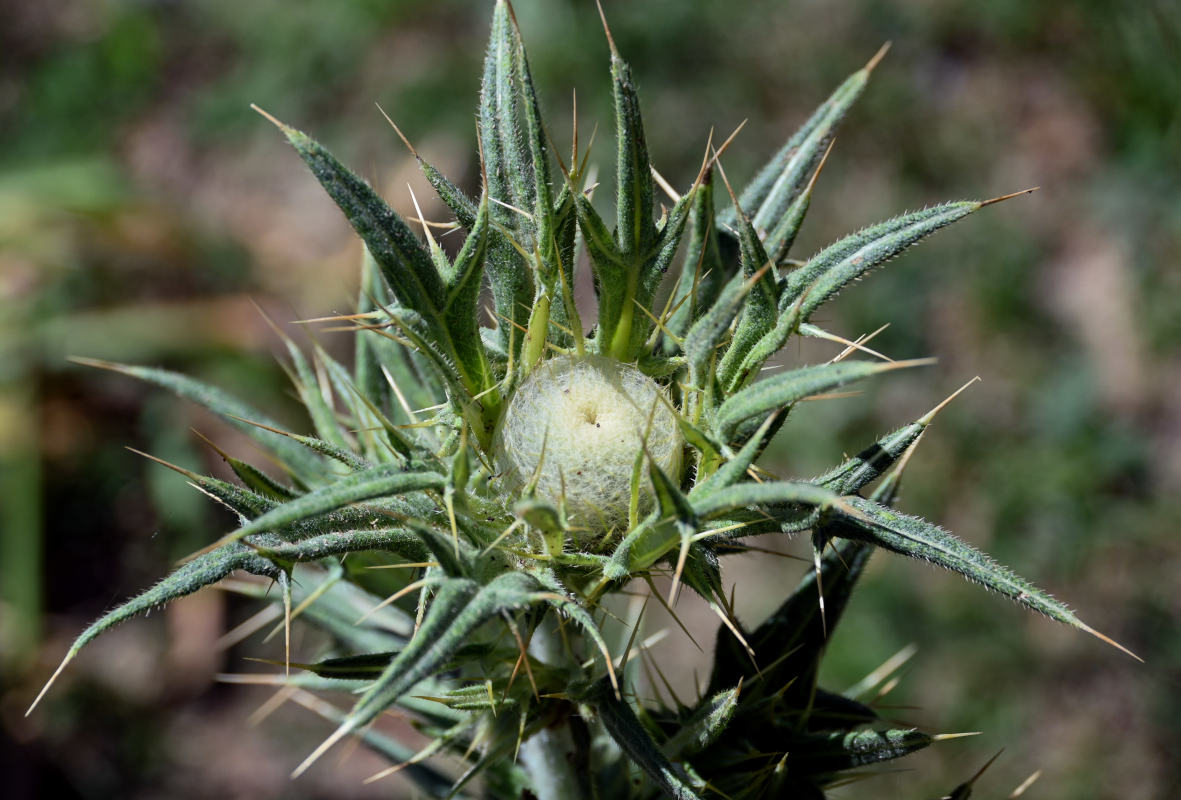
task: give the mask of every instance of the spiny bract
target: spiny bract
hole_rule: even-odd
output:
[[[752,466],[799,401],[914,362],[841,359],[758,378],[762,365],[795,334],[844,341],[809,322],[818,307],[845,286],[932,233],[989,203],[950,202],[899,216],[841,239],[803,262],[788,258],[835,128],[865,86],[877,58],[843,82],[736,197],[711,147],[695,181],[661,215],[632,76],[608,34],[617,137],[615,220],[604,219],[591,201],[585,153],[564,164],[553,154],[512,9],[502,0],[495,6],[478,113],[483,192],[473,199],[416,154],[423,170],[468,236],[452,258],[427,234],[425,244],[377,194],[308,135],[275,121],[362,238],[367,250],[352,370],[317,348],[310,358],[289,342],[292,377],[315,433],[283,433],[268,417],[218,390],[161,369],[99,364],[165,387],[220,414],[263,444],[284,467],[283,482],[228,456],[240,484],[182,470],[196,486],[239,514],[242,524],[152,588],[106,615],[81,634],[63,661],[114,624],[242,570],[278,581],[284,603],[333,634],[339,649],[293,673],[240,678],[290,686],[298,699],[311,689],[343,689],[361,694],[348,713],[306,701],[339,727],[297,770],[352,733],[395,762],[431,797],[481,794],[497,798],[679,797],[819,797],[850,770],[922,749],[936,737],[890,724],[861,702],[817,687],[818,662],[872,550],[881,548],[934,562],[1061,622],[1094,633],[1060,603],[933,524],[892,510],[901,467],[935,412],[902,426],[814,480],[758,480]],[[707,689],[692,705],[641,702],[634,691],[638,663],[634,628],[614,637],[602,601],[634,579],[671,574],[673,599],[682,584],[701,595],[722,619]],[[751,630],[736,621],[722,588],[720,556],[740,552],[752,534],[812,532],[817,567],[764,623]],[[410,714],[432,742],[417,755],[369,725],[394,708]],[[572,295],[575,267],[584,252],[594,278],[598,318],[588,334]],[[425,759],[449,751],[469,766],[458,777]],[[661,304],[661,283],[679,252],[682,269]],[[484,326],[478,301],[487,282],[495,316]],[[715,214],[717,176],[731,199]]]

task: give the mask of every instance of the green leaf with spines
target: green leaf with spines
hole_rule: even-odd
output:
[[[102,634],[124,621],[217,582],[234,571],[244,570],[254,574],[275,579],[281,571],[279,567],[247,547],[236,544],[230,547],[222,548],[201,555],[184,564],[150,589],[121,604],[90,625],[75,639],[55,673],[45,685],[26,714],[32,711],[64,669],[86,645]]]
[[[679,730],[662,745],[662,750],[669,759],[677,761],[691,757],[693,753],[703,750],[719,738],[730,723],[738,706],[740,688],[736,687],[720,691],[703,700],[683,721]]]
[[[319,483],[327,477],[326,466],[322,460],[287,437],[259,427],[243,420],[248,420],[274,428],[278,425],[270,418],[222,390],[178,373],[161,369],[133,366],[98,360],[75,358],[75,362],[118,372],[164,388],[215,413],[277,456],[285,468],[291,471],[302,482],[310,484]]]
[[[692,324],[685,336],[682,347],[688,364],[689,382],[691,386],[710,394],[715,381],[714,374],[709,368],[719,346],[728,335],[731,323],[741,310],[743,301],[753,284],[735,279],[726,284],[716,302]]]
[[[714,420],[714,429],[723,440],[728,439],[745,420],[766,414],[778,408],[789,406],[809,396],[833,390],[849,383],[891,370],[930,362],[887,362],[844,361],[800,368],[765,379],[743,389],[725,400],[717,410]]]
[[[742,481],[754,462],[762,453],[787,416],[787,407],[773,410],[752,436],[742,446],[735,456],[721,464],[717,470],[707,476],[699,476],[689,495],[691,499],[703,497],[712,492]]]
[[[715,222],[712,179],[713,169],[706,169],[694,196],[687,220],[685,256],[677,283],[672,292],[670,307],[674,309],[666,325],[670,335],[684,339],[692,324],[708,309],[713,307],[725,283],[731,277],[726,266],[732,260],[723,258]],[[680,349],[674,340],[666,335],[663,343],[665,352],[674,352]]]
[[[657,236],[653,215],[655,190],[638,97],[630,67],[622,58],[608,32],[613,98],[616,128],[616,245],[621,255],[636,262],[649,251]]]
[[[812,313],[844,286],[901,253],[927,236],[981,208],[983,203],[975,201],[946,203],[896,217],[853,234],[826,248],[786,276],[780,300],[780,311],[784,311],[797,301],[801,300],[800,319],[807,321]]]
[[[541,260],[540,268],[545,272],[555,274],[558,267],[558,243],[556,237],[557,223],[550,176],[549,144],[523,41],[512,8],[508,6],[510,21],[509,30],[515,50],[516,73],[514,77],[519,95],[519,104],[525,121],[524,133],[528,148],[531,169],[529,186],[533,200],[531,208],[534,243]]]
[[[740,260],[743,279],[754,284],[747,297],[730,344],[717,369],[717,380],[725,394],[732,394],[750,375],[738,370],[750,348],[774,328],[779,317],[778,308],[779,289],[774,266],[750,221],[738,206],[736,223],[740,247]]]
[[[823,157],[837,127],[866,86],[870,73],[884,52],[884,47],[866,66],[849,76],[790,138],[761,170],[739,196],[740,207],[753,211],[752,221],[756,229],[762,232],[770,230],[785,216],[796,199],[800,196]],[[731,208],[722,217],[723,224],[732,225],[736,216]]]
[[[798,332],[802,318],[802,300],[797,302],[775,316],[771,325],[757,341],[740,351],[730,350],[738,353],[736,359],[738,366],[734,373],[734,380],[731,384],[732,391],[749,382],[752,377],[756,376],[769,358],[783,348],[792,334]]]
[[[446,315],[440,303],[446,295],[446,288],[437,265],[403,220],[363,181],[337,161],[322,145],[296,129],[276,122],[365,243],[399,302],[413,309],[424,321],[424,335],[431,347],[416,342],[420,348],[435,352],[457,372],[468,394],[475,396],[487,389],[490,375],[475,316],[459,319]],[[482,231],[472,245],[477,254],[482,254],[484,244]],[[476,428],[481,437],[491,436],[485,424]]]
[[[795,769],[807,773],[833,773],[839,771],[900,758],[925,748],[935,741],[934,737],[915,728],[903,729],[840,731],[824,734],[801,737],[792,743],[790,758]]]
[[[642,769],[667,796],[681,800],[700,800],[700,796],[687,779],[669,760],[638,720],[635,713],[626,701],[616,698],[609,686],[600,684],[596,689],[592,704],[613,740],[635,765]]]
[[[252,519],[274,508],[279,501],[269,496],[260,493],[251,488],[243,488],[219,479],[196,473],[138,450],[130,449],[134,452],[171,469],[186,477],[194,486],[239,515],[242,520]]]
[[[407,472],[397,465],[383,465],[350,475],[274,508],[228,535],[225,541],[236,541],[252,534],[283,529],[302,521],[312,519],[363,501],[426,490],[441,491],[445,484],[444,476],[431,472]]]
[[[692,500],[693,507],[698,516],[704,519],[721,515],[736,510],[751,507],[764,507],[774,504],[787,504],[826,508],[840,505],[845,499],[830,490],[810,483],[785,481],[770,481],[762,483],[740,483],[712,491],[706,495]]]
[[[369,551],[388,551],[407,561],[421,561],[431,554],[423,545],[421,538],[402,527],[370,528],[364,529],[346,529],[324,534],[318,534],[293,542],[267,542],[251,541],[259,554],[279,563],[293,563],[315,561],[324,558],[350,553]]]
[[[482,587],[471,579],[450,577],[440,583],[417,632],[406,648],[401,651],[375,683],[359,700],[331,741],[366,725],[420,681],[433,675],[467,640],[483,623],[502,611],[519,609],[537,601],[537,584],[522,573],[509,572],[502,574]]]
[[[498,0],[494,10],[489,43],[485,59],[479,110],[479,133],[490,198],[493,202],[490,208],[492,222],[513,237],[527,253],[533,250],[532,232],[520,224],[520,216],[500,203],[522,209],[532,208],[535,199],[528,192],[526,178],[532,174],[532,157],[521,139],[520,105],[516,86],[518,49],[507,3]],[[533,280],[526,260],[504,235],[493,237],[489,247],[488,270],[496,313],[501,321],[498,327],[502,348],[507,350],[511,340],[519,353],[522,337],[510,335],[515,326],[526,327],[534,295]]]
[[[276,502],[284,502],[298,496],[298,492],[280,483],[254,466],[221,452],[223,458],[234,473],[248,489],[263,497]]]
[[[295,128],[276,122],[298,153],[365,243],[399,302],[414,309],[426,317],[438,336],[447,334],[437,317],[437,301],[444,296],[443,282],[429,253],[400,216],[387,205],[368,184],[345,167],[318,142]]]
[[[834,535],[861,540],[904,555],[928,561],[957,573],[1052,619],[1094,634],[1092,630],[1082,622],[1063,604],[940,527],[919,518],[900,513],[867,499],[852,496],[844,498],[848,505],[846,509],[833,509],[834,518],[839,520],[839,527],[834,529]]]

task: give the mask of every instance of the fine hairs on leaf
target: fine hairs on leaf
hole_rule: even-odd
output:
[[[822,797],[880,765],[957,737],[926,732],[885,715],[863,694],[885,677],[877,672],[845,694],[820,684],[830,637],[849,614],[874,614],[855,599],[869,557],[880,550],[925,561],[1126,651],[1041,588],[935,524],[898,509],[902,473],[952,395],[926,414],[919,409],[818,477],[779,474],[759,460],[777,437],[791,445],[796,406],[845,394],[859,380],[920,382],[934,361],[916,353],[885,355],[815,314],[826,302],[934,233],[1004,199],[937,203],[848,234],[804,260],[789,256],[841,124],[885,55],[885,47],[839,86],[749,181],[732,183],[721,160],[736,135],[715,148],[711,130],[698,131],[706,155],[688,185],[663,178],[645,131],[662,119],[645,115],[635,75],[601,8],[604,76],[614,111],[613,210],[607,213],[576,125],[569,164],[557,157],[513,7],[495,0],[477,107],[478,187],[462,186],[441,174],[385,116],[455,220],[403,219],[378,192],[315,139],[265,112],[364,244],[356,313],[332,313],[324,336],[354,336],[352,364],[316,342],[305,351],[283,334],[284,364],[307,419],[289,429],[229,393],[166,369],[75,359],[165,389],[220,416],[266,451],[265,470],[210,442],[237,481],[151,457],[237,516],[159,583],[110,610],[79,635],[31,708],[88,642],[129,618],[215,583],[280,606],[252,623],[284,632],[290,651],[271,673],[226,678],[278,687],[267,713],[289,698],[335,727],[293,772],[328,769],[320,757],[344,738],[355,738],[391,763],[370,780],[405,773],[429,796],[516,800]],[[770,616],[747,627],[725,585],[732,554],[776,557],[755,535],[789,536],[810,531],[813,554],[794,589],[774,599]],[[677,697],[653,644],[661,635],[640,622],[652,595],[688,636],[678,603],[694,592],[720,620],[716,648],[705,652],[698,695]],[[588,268],[598,302],[593,312],[575,303],[576,270]],[[800,363],[790,342],[798,335],[832,351],[817,363]],[[390,714],[411,722],[414,744],[390,736],[381,719]],[[281,590],[269,593],[230,576],[240,571],[272,580]],[[456,246],[444,252],[431,229],[454,231]],[[306,624],[319,636],[290,636]]]

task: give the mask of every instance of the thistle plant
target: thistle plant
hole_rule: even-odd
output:
[[[732,190],[721,161],[732,139],[707,145],[696,179],[678,193],[651,166],[633,76],[607,31],[616,130],[615,219],[601,217],[576,131],[569,161],[558,156],[543,119],[525,51],[509,2],[497,0],[479,102],[480,196],[472,197],[409,148],[466,237],[455,254],[446,253],[422,218],[423,239],[370,187],[309,136],[270,117],[356,230],[367,250],[357,313],[338,319],[356,335],[351,369],[318,347],[307,354],[288,339],[290,377],[311,422],[309,432],[289,431],[223,391],[162,369],[86,361],[161,386],[220,415],[262,445],[283,468],[279,478],[223,453],[238,483],[170,466],[239,517],[239,523],[156,585],[106,614],[77,637],[62,668],[91,640],[122,621],[242,571],[277,582],[288,625],[295,616],[332,634],[333,649],[269,674],[230,679],[277,684],[337,726],[296,775],[344,737],[360,737],[433,797],[819,797],[860,768],[924,749],[939,737],[883,718],[858,698],[818,686],[819,662],[871,554],[880,549],[932,562],[1053,619],[1102,638],[1062,603],[932,523],[894,509],[902,470],[942,403],[811,479],[779,479],[756,464],[797,403],[881,374],[930,362],[889,360],[810,321],[838,291],[941,228],[1001,199],[942,203],[857,231],[801,261],[792,250],[837,126],[866,85],[880,54],[840,85],[741,191]],[[638,617],[620,622],[609,612],[612,596],[638,586],[671,608],[682,591],[696,592],[721,619],[708,682],[697,699],[666,699],[642,677],[661,668],[647,656]],[[810,533],[815,565],[768,618],[752,628],[737,619],[721,578],[725,556],[747,552],[754,535]],[[845,345],[832,361],[761,375],[764,365],[796,335]],[[431,743],[415,753],[372,724],[388,711],[409,717]],[[575,269],[589,263],[597,301],[593,311],[574,302]],[[348,708],[318,698],[320,690],[355,694]],[[450,753],[465,766],[457,773],[434,756]]]

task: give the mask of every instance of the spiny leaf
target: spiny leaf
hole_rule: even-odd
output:
[[[935,231],[960,219],[982,207],[981,202],[951,202],[899,216],[846,237],[817,254],[787,276],[780,300],[780,311],[784,311],[802,297],[800,318],[806,321],[815,310],[848,283],[889,260]]]
[[[273,453],[303,482],[315,484],[327,477],[324,461],[284,436],[248,423],[243,420],[250,420],[272,427],[278,426],[270,418],[220,389],[175,372],[161,369],[133,366],[92,359],[74,358],[77,363],[119,372],[159,386],[196,403],[221,416]]]
[[[662,750],[673,761],[691,757],[696,752],[702,751],[715,741],[725,730],[730,723],[738,706],[738,701],[741,690],[740,684],[731,689],[720,691],[701,703],[684,721],[681,728],[663,745]]]
[[[718,410],[714,422],[715,429],[723,439],[728,439],[742,422],[752,417],[764,415],[777,408],[791,405],[808,396],[829,391],[849,383],[890,370],[929,364],[929,359],[888,363],[857,361],[846,361],[801,368],[776,375],[747,387],[724,401]]]
[[[518,50],[507,4],[501,0],[496,3],[480,94],[479,133],[488,182],[488,193],[494,202],[490,208],[492,221],[518,240],[518,244],[528,253],[533,249],[532,231],[519,224],[518,215],[500,203],[522,209],[534,207],[534,197],[529,191],[533,157],[521,140],[520,105],[516,88]],[[502,350],[507,350],[511,339],[519,352],[521,337],[511,337],[510,332],[516,326],[525,327],[534,292],[533,282],[525,259],[505,236],[495,236],[490,243],[487,268],[490,279],[496,315],[507,322],[498,327]]]
[[[606,686],[599,685],[592,702],[609,734],[626,756],[649,776],[664,793],[678,800],[699,800],[700,796],[683,775],[669,760],[640,723],[631,707],[624,701],[616,698]]]
[[[818,507],[828,507],[840,505],[845,499],[830,490],[805,482],[771,481],[763,483],[742,483],[712,491],[708,495],[693,499],[694,510],[703,519],[746,507],[764,507],[769,505],[796,504]]]
[[[733,458],[725,462],[712,474],[697,482],[690,493],[690,498],[695,499],[731,485],[742,480],[753,463],[761,454],[787,415],[787,408],[781,408],[773,411]]]
[[[717,300],[710,309],[695,321],[684,338],[683,347],[689,369],[689,381],[692,386],[706,391],[714,377],[709,365],[717,349],[729,331],[730,325],[741,309],[746,296],[754,284],[750,280],[743,282],[736,276],[723,289]]]
[[[464,578],[446,578],[438,587],[417,634],[389,665],[385,672],[361,698],[340,727],[295,770],[295,775],[301,774],[324,752],[343,736],[367,724],[421,680],[431,676],[468,638],[483,623],[501,611],[520,608],[536,600],[536,585],[528,576],[512,572],[503,574],[481,588],[474,581]]]
[[[244,483],[248,490],[271,501],[284,502],[297,496],[298,492],[281,484],[252,465],[231,456],[198,432],[194,431],[201,438],[228,464],[238,478]],[[178,468],[172,467],[182,473],[201,482],[203,477]],[[167,462],[159,462],[171,467]],[[250,518],[257,514],[249,514]]]
[[[899,513],[872,501],[853,496],[843,498],[856,513],[852,514],[839,510],[834,512],[842,521],[836,535],[866,541],[892,551],[931,562],[955,572],[1050,618],[1087,632],[1139,659],[1124,647],[1086,625],[1065,605],[997,563],[992,558],[968,545],[941,528],[919,518]]]
[[[939,412],[956,397],[979,379],[974,378],[915,421],[883,436],[860,452],[828,472],[811,481],[841,494],[854,494],[876,479],[887,469],[897,462],[914,445]],[[892,496],[893,490],[883,494],[883,487],[879,486],[872,498],[886,505],[891,505],[891,501],[884,498]]]
[[[616,244],[623,256],[635,258],[647,252],[656,238],[656,228],[653,220],[654,184],[641,116],[639,100],[630,68],[620,55],[608,31],[616,126],[617,154],[617,204]]]
[[[556,234],[557,225],[552,187],[550,182],[549,145],[524,45],[511,5],[504,3],[508,8],[510,19],[510,33],[515,47],[516,81],[519,91],[519,100],[525,121],[525,136],[528,145],[532,180],[529,184],[533,194],[532,219],[536,244],[546,270],[556,270],[558,258]]]
[[[133,448],[127,448],[133,452],[175,471],[189,479],[195,486],[235,512],[244,520],[252,519],[272,509],[279,503],[275,500],[257,493],[250,489],[246,489],[218,479],[198,474],[156,457]]]
[[[810,773],[829,773],[903,757],[926,747],[936,740],[932,736],[913,728],[882,730],[838,731],[822,735],[804,737],[792,743],[790,754],[792,765],[797,769]]]
[[[437,304],[444,294],[443,283],[429,254],[401,217],[388,206],[370,186],[337,161],[323,146],[302,132],[271,118],[285,135],[365,243],[399,301],[413,308],[428,318],[436,335],[446,336],[437,318]]]
[[[707,170],[693,197],[687,221],[685,256],[680,276],[672,294],[670,307],[674,309],[666,327],[672,336],[684,339],[691,325],[708,309],[713,307],[723,286],[730,277],[725,266],[732,260],[723,258],[719,246],[713,206],[712,170]],[[665,337],[664,352],[675,352],[675,340]]]
[[[772,229],[798,197],[822,158],[836,128],[866,86],[870,74],[887,49],[883,47],[862,69],[850,75],[790,138],[761,170],[741,194],[739,204],[753,213],[752,222],[761,233]],[[724,224],[732,224],[735,215],[729,208],[723,217]]]
[[[25,714],[31,713],[65,667],[83,647],[103,633],[128,619],[217,582],[235,570],[245,570],[257,575],[276,578],[280,570],[275,564],[246,547],[235,544],[202,555],[177,568],[174,572],[151,588],[111,610],[89,626],[77,637],[59,666]]]
[[[753,283],[730,345],[718,366],[718,381],[724,392],[729,395],[747,377],[738,372],[738,367],[751,346],[774,328],[779,315],[777,310],[779,290],[774,269],[758,235],[726,181],[726,185],[736,210],[736,223],[740,249],[740,261],[744,279]]]
[[[421,170],[440,198],[451,211],[462,226],[471,229],[477,213],[477,204],[467,197],[463,191],[420,155],[398,127],[379,105],[378,109],[419,164]]]
[[[406,472],[397,465],[383,465],[344,477],[335,482],[276,507],[225,537],[219,544],[236,541],[255,533],[278,529],[360,502],[377,498],[426,490],[441,490],[445,484],[444,476],[431,472]]]

